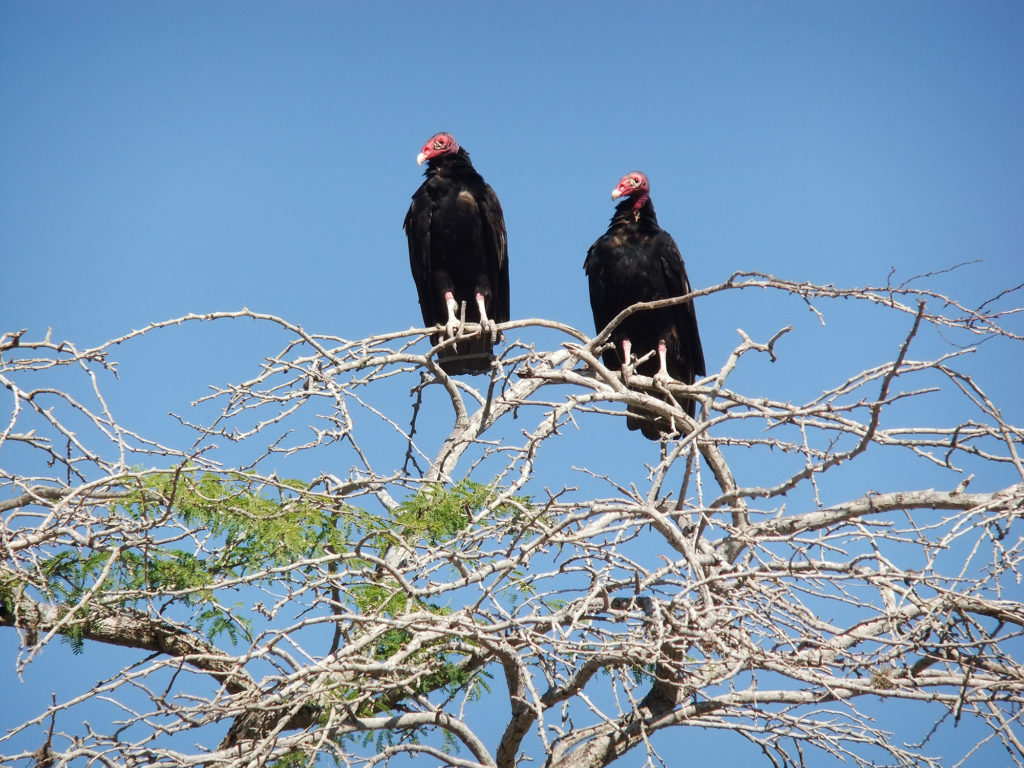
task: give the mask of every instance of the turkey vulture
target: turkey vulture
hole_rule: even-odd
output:
[[[490,369],[493,345],[498,337],[495,325],[509,320],[509,280],[506,233],[501,206],[495,193],[474,168],[467,153],[450,133],[438,133],[427,141],[417,159],[418,165],[427,162],[426,179],[414,194],[403,225],[408,239],[411,270],[416,284],[423,321],[426,326],[445,325],[445,333],[431,334],[431,343],[437,346],[444,338],[455,336],[460,322],[461,304],[465,304],[465,322],[482,324],[481,332],[458,340],[438,352],[438,363],[449,375],[482,373]]]
[[[589,281],[590,298],[597,332],[601,331],[619,312],[633,304],[685,295],[691,290],[679,249],[672,237],[659,227],[649,195],[649,181],[643,173],[631,172],[623,177],[612,193],[612,199],[624,198],[617,206],[608,229],[589,249],[584,265]],[[603,363],[610,369],[622,369],[625,379],[631,370],[664,380],[667,376],[691,385],[696,377],[705,376],[705,365],[694,306],[690,300],[672,307],[640,311],[626,318],[611,334],[612,349],[603,352]],[[627,426],[653,440],[672,431],[670,425],[630,408],[627,417]],[[689,398],[682,404],[688,414],[693,417],[695,402]],[[647,360],[632,368],[632,355],[641,358],[651,352]]]

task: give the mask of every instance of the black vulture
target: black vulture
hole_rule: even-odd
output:
[[[619,312],[633,304],[681,296],[691,291],[680,251],[672,237],[659,226],[649,194],[649,181],[644,173],[632,172],[623,177],[612,193],[612,199],[624,198],[617,206],[608,229],[589,249],[584,265],[589,281],[590,298],[597,332],[601,331]],[[625,379],[632,372],[664,380],[668,377],[688,384],[705,375],[705,365],[695,310],[691,300],[670,307],[640,311],[626,318],[611,334],[612,348],[603,353],[604,365],[614,370],[621,369]],[[669,424],[631,408],[627,416],[627,426],[655,441],[672,430]],[[688,398],[682,405],[691,417],[694,413],[694,401]],[[641,357],[653,352],[645,361],[634,367],[631,360]]]
[[[438,352],[438,363],[450,375],[483,373],[489,370],[493,357],[493,344],[499,339],[495,325],[509,320],[509,278],[506,231],[501,206],[494,191],[474,168],[467,153],[450,133],[438,133],[428,140],[417,158],[417,164],[427,163],[426,179],[414,194],[404,222],[408,243],[411,269],[416,284],[423,321],[426,326],[445,325],[445,333],[432,334],[431,341],[435,346],[444,339],[455,335],[460,321],[461,305],[465,304],[465,322],[482,324],[483,332],[462,338]]]

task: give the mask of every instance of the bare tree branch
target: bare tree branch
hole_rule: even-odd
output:
[[[736,273],[724,282],[676,299],[630,307],[593,338],[556,320],[520,319],[499,326],[508,342],[487,376],[453,378],[438,369],[428,327],[352,339],[310,332],[284,319],[247,310],[188,315],[147,326],[88,349],[16,328],[0,337],[0,377],[10,414],[0,428],[0,626],[18,631],[22,647],[13,672],[47,668],[55,639],[86,655],[95,642],[126,650],[88,692],[60,688],[51,705],[24,714],[0,738],[4,763],[205,766],[229,768],[325,758],[352,768],[370,768],[400,755],[449,766],[596,768],[639,753],[649,765],[679,762],[658,754],[654,733],[698,727],[735,735],[775,766],[804,766],[826,758],[868,767],[881,759],[899,766],[988,765],[994,754],[1024,767],[1019,729],[1024,713],[1024,612],[1017,597],[1024,567],[1024,433],[1017,404],[995,396],[975,362],[995,346],[1020,356],[1018,285],[972,308],[926,287],[928,275],[859,289],[795,282],[756,273]],[[862,371],[824,372],[812,397],[749,391],[736,382],[765,361],[790,370],[797,340],[789,325],[759,334],[743,332],[717,371],[692,385],[621,376],[603,366],[599,355],[616,324],[635,312],[714,295],[741,296],[753,289],[806,306],[811,324],[825,323],[836,308],[887,313],[892,336]],[[186,326],[244,321],[284,339],[240,382],[218,383],[175,410],[179,441],[146,438],[118,411],[116,350]],[[924,734],[873,721],[863,702],[913,702],[932,717]],[[650,413],[679,430],[659,443],[636,444],[621,422],[627,408]],[[966,724],[978,737],[956,756],[930,754],[929,740],[945,729]],[[701,404],[695,419],[678,406],[689,397]]]

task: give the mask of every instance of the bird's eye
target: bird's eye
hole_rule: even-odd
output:
[[[441,150],[445,145],[443,141],[441,140],[435,140],[433,143],[433,148],[436,150]]]
[[[629,181],[630,185],[635,188],[639,186],[640,184],[639,179],[635,177],[631,177]]]

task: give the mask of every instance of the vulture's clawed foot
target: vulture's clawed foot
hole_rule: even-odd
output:
[[[620,370],[623,383],[628,385],[629,381],[636,370],[636,359],[631,357],[629,360],[622,365]]]
[[[475,296],[480,319],[481,335],[485,337],[489,335],[491,347],[497,343],[498,333],[497,322],[488,316],[486,306],[486,299],[482,293],[477,292]]]
[[[635,357],[631,354],[631,343],[629,339],[623,339],[621,343],[622,349],[622,357],[623,363],[620,370],[623,383],[628,385],[629,380],[636,369],[637,362]]]
[[[659,359],[659,370],[653,375],[653,382],[656,387],[667,390],[667,386],[673,380],[668,372],[667,367],[667,348],[663,341],[658,343],[657,351]]]
[[[459,307],[458,303],[451,292],[445,293],[445,300],[448,316],[445,326],[445,336],[448,338],[454,338],[458,336],[461,330],[462,324],[459,314]]]
[[[668,386],[673,380],[669,374],[666,371],[660,370],[653,375],[653,382],[656,388],[667,390]]]

